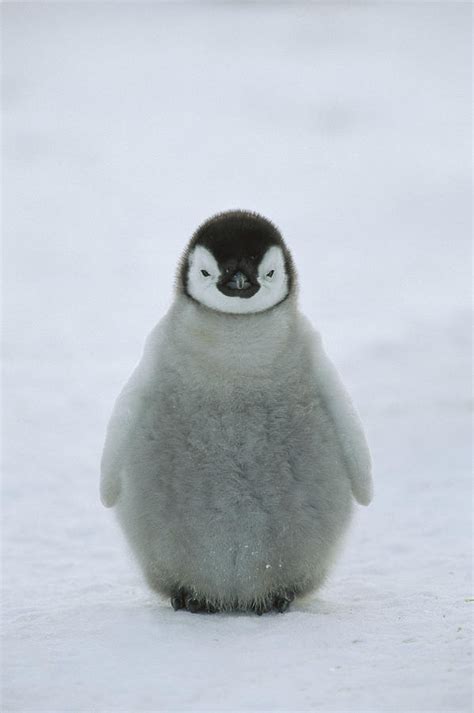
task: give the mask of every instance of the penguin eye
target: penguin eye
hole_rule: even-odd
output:
[[[266,277],[271,278],[273,277],[275,271],[273,270],[269,271],[266,275]]]
[[[202,268],[201,273],[204,277],[209,277],[210,275],[210,273],[203,269]]]

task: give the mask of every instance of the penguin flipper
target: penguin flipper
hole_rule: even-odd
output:
[[[100,498],[103,505],[108,508],[113,507],[116,503],[119,497],[121,489],[121,482],[120,475],[113,473],[106,473],[102,470],[100,484]]]
[[[346,390],[336,369],[325,353],[318,334],[318,341],[316,345],[316,377],[318,394],[321,398],[334,425],[343,454],[353,495],[357,502],[363,505],[369,505],[373,497],[372,465],[370,453],[360,418]]]
[[[100,499],[105,507],[111,507],[115,505],[120,495],[121,489],[121,477],[136,427],[149,404],[155,371],[156,338],[159,331],[156,327],[150,335],[147,340],[142,358],[116,400],[108,426],[101,462]]]
[[[121,489],[121,474],[126,456],[131,442],[131,436],[134,431],[134,427],[139,417],[141,404],[139,397],[130,386],[133,376],[119,396],[115,404],[107,429],[107,433],[101,461],[100,496],[101,501],[105,507],[111,507],[115,505],[119,497]]]

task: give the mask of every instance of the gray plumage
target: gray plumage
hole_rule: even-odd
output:
[[[149,336],[142,359],[117,400],[108,429],[102,462],[101,497],[105,506],[115,506],[118,519],[152,589],[174,598],[181,592],[210,610],[236,609],[268,610],[279,597],[288,598],[314,590],[324,582],[350,520],[354,500],[367,505],[371,498],[370,458],[361,424],[335,370],[323,350],[320,337],[297,308],[294,274],[287,294],[272,307],[256,312],[230,313],[207,307],[187,292],[187,252],[173,305]],[[245,300],[230,296],[227,300]]]

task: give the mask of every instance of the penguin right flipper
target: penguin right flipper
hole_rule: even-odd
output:
[[[100,498],[104,506],[109,508],[115,505],[120,495],[121,489],[121,474],[129,447],[137,424],[148,405],[152,388],[158,328],[154,329],[147,340],[142,358],[117,399],[109,422],[101,462]]]
[[[117,399],[107,429],[107,433],[101,460],[100,496],[104,507],[111,507],[115,505],[119,497],[121,489],[121,480],[120,476],[124,465],[124,459],[131,441],[130,437],[134,431],[134,427],[140,415],[142,408],[142,400],[140,392],[136,385],[137,373],[140,369],[139,365]]]

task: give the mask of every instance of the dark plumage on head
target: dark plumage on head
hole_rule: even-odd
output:
[[[295,287],[296,279],[292,258],[280,232],[272,222],[257,213],[240,210],[232,210],[215,215],[200,225],[192,237],[181,260],[178,275],[178,288],[191,298],[196,299],[196,291],[190,283],[190,265],[193,255],[200,249],[207,251],[215,260],[215,270],[214,280],[215,286],[224,296],[248,299],[256,295],[262,285],[261,267],[264,259],[272,248],[276,248],[273,253],[281,251],[280,261],[285,274],[285,289],[284,294],[280,292],[279,302],[286,298]],[[255,310],[260,312],[260,306]],[[204,277],[207,270],[203,270]]]

